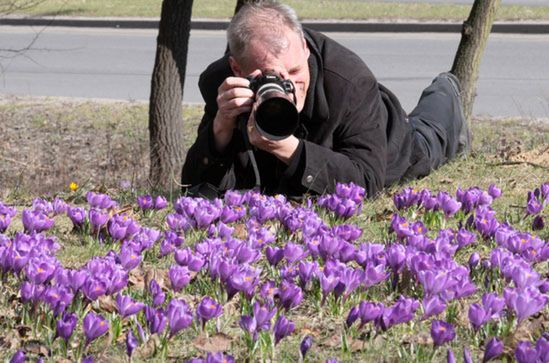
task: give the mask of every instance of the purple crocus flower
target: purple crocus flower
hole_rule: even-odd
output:
[[[162,308],[156,309],[146,305],[145,310],[145,315],[149,329],[151,334],[156,334],[160,335],[165,329],[168,322],[166,315]]]
[[[536,349],[532,347],[531,343],[526,341],[518,343],[515,350],[515,357],[518,363],[527,363],[538,362],[539,355]]]
[[[93,312],[89,312],[83,319],[83,327],[86,339],[86,345],[87,345],[100,336],[104,334],[108,331],[109,327],[108,323],[106,319],[100,315]]]
[[[507,306],[515,312],[519,323],[530,316],[540,311],[547,304],[548,298],[546,295],[540,293],[538,288],[530,287],[522,290],[508,288],[504,289],[504,298]]]
[[[289,310],[294,307],[300,304],[303,298],[303,293],[300,287],[286,280],[281,282],[279,289],[279,296],[281,305],[287,310]]]
[[[455,338],[455,331],[454,327],[450,324],[444,321],[438,320],[433,320],[431,327],[431,335],[433,342],[435,346],[439,346],[451,341]]]
[[[86,198],[91,207],[101,209],[108,209],[116,206],[117,204],[116,202],[111,199],[108,195],[100,193],[96,193],[91,191],[87,193],[86,194]]]
[[[494,199],[498,198],[500,197],[502,193],[501,189],[494,184],[490,184],[488,188],[488,194]]]
[[[126,351],[127,355],[131,358],[132,354],[135,349],[139,344],[138,340],[131,329],[127,332],[126,339]]]
[[[275,345],[277,345],[278,344],[280,340],[289,335],[294,331],[295,327],[294,323],[286,318],[284,315],[280,315],[280,316],[275,323],[274,327],[275,339]]]
[[[488,320],[486,311],[485,310],[480,304],[470,304],[468,315],[469,320],[474,329],[478,331]]]
[[[119,294],[116,299],[117,307],[118,311],[123,318],[136,314],[140,311],[144,309],[145,305],[144,303],[134,301],[131,297]]]
[[[371,321],[375,321],[377,319],[381,317],[384,311],[384,306],[382,303],[378,303],[363,301],[361,301],[358,306],[359,312],[359,317],[361,321],[360,328],[366,324]]]
[[[11,363],[21,363],[25,362],[26,358],[26,355],[24,351],[20,350],[19,350],[11,357],[10,362]]]
[[[34,232],[39,233],[43,231],[48,230],[53,227],[54,223],[54,219],[48,217],[48,215],[43,212],[39,211],[27,210],[23,210],[22,215],[22,221],[26,232],[30,233]]]
[[[172,265],[169,270],[168,274],[170,279],[171,285],[173,290],[177,292],[181,291],[190,281],[191,277],[188,269],[189,268],[177,265]]]
[[[140,208],[144,210],[152,209],[153,207],[153,198],[149,195],[139,195],[141,196],[137,196],[137,203]]]
[[[376,321],[376,325],[379,326],[382,330],[386,330],[394,325],[398,324],[405,323],[413,319],[416,311],[419,306],[419,302],[416,300],[402,296],[401,296],[393,306],[384,309],[383,312]]]
[[[269,330],[270,328],[272,318],[276,314],[277,310],[276,308],[269,309],[266,305],[261,305],[257,300],[253,306],[253,310],[254,318],[257,324],[257,330],[260,331]]]
[[[243,331],[244,331],[251,335],[254,342],[257,340],[258,336],[257,326],[257,322],[255,318],[251,316],[247,315],[242,315],[239,324]]]
[[[306,256],[306,254],[302,246],[299,245],[291,242],[288,242],[285,246],[283,252],[285,258],[288,262],[293,263],[302,259]]]
[[[473,252],[470,256],[468,263],[470,268],[472,269],[476,267],[479,263],[481,259],[481,257],[479,253],[477,252]]]
[[[204,324],[211,319],[219,317],[223,313],[223,309],[221,305],[214,300],[209,297],[204,297],[198,306],[196,312],[198,317],[202,322],[203,326]]]
[[[300,286],[304,289],[309,282],[316,273],[317,273],[318,269],[318,264],[315,260],[314,262],[308,261],[301,261],[299,264],[297,269],[298,273]]]
[[[448,193],[444,192],[439,192],[437,196],[437,199],[440,207],[444,213],[447,218],[453,216],[456,212],[460,210],[462,204],[455,199],[451,197]]]
[[[158,197],[155,197],[153,202],[154,206],[154,209],[159,210],[163,209],[167,207],[168,203],[165,197],[161,196],[156,196]]]
[[[107,284],[103,281],[96,278],[89,277],[83,285],[82,290],[85,296],[91,301],[97,300],[101,296],[106,294],[107,290]]]
[[[346,325],[348,328],[352,326],[354,323],[359,317],[359,307],[357,306],[353,306],[355,307],[352,307],[348,314],[346,321]]]
[[[455,357],[454,353],[451,348],[448,348],[448,351],[446,353],[446,363],[456,363],[456,355]]]
[[[87,213],[85,209],[81,207],[69,207],[67,211],[67,215],[71,220],[74,226],[78,228],[82,227],[86,221],[87,215]]]
[[[458,249],[461,249],[466,246],[471,244],[475,241],[476,237],[474,233],[469,231],[464,228],[460,228],[456,235],[456,240],[458,245]]]
[[[163,304],[165,300],[165,294],[158,283],[155,279],[152,279],[149,284],[149,291],[152,296],[153,300],[153,306],[159,306]]]
[[[234,363],[235,361],[234,357],[228,354],[223,354],[223,352],[217,352],[215,353],[208,353],[205,360],[204,359],[204,363]]]
[[[463,354],[463,359],[464,363],[473,363],[473,362],[470,350],[466,347],[464,347]]]
[[[423,298],[423,308],[424,314],[422,319],[426,319],[432,316],[437,315],[441,313],[446,309],[446,305],[442,299],[439,296],[436,295],[432,296]]]
[[[536,344],[536,350],[538,353],[539,358],[541,362],[549,362],[549,340],[544,337],[546,336],[541,336],[538,340]]]
[[[539,213],[543,210],[543,204],[541,200],[534,194],[536,193],[528,192],[527,204],[526,209],[527,214],[531,215],[535,215]]]
[[[56,321],[56,336],[60,337],[67,342],[72,335],[78,321],[76,314],[64,312],[61,318]]]
[[[29,260],[29,262],[25,270],[26,275],[30,282],[36,284],[40,284],[44,283],[48,281],[52,278],[54,273],[57,266],[55,264],[57,261],[54,259],[44,259],[34,258]]]
[[[278,248],[269,246],[265,248],[265,254],[268,261],[272,266],[276,266],[282,259],[284,256],[284,251],[282,248]]]
[[[387,248],[386,255],[387,264],[391,269],[395,273],[400,273],[403,269],[406,258],[406,249],[403,245],[398,243],[394,243]]]
[[[108,214],[99,209],[91,208],[88,213],[88,218],[93,231],[96,232],[103,228],[107,222],[109,218]]]
[[[300,352],[303,359],[305,359],[305,357],[307,353],[311,347],[313,343],[313,340],[311,336],[310,335],[306,335],[308,336],[305,336],[300,345]]]
[[[490,339],[486,345],[485,351],[483,359],[483,363],[487,362],[491,360],[499,357],[503,352],[504,347],[503,343],[499,340],[497,338],[493,337],[494,338]]]
[[[167,316],[170,328],[170,338],[176,334],[183,329],[185,329],[191,325],[193,320],[192,312],[189,306],[182,300],[172,299],[168,305],[167,310]]]
[[[125,239],[129,239],[137,233],[141,228],[136,222],[125,214],[120,215],[115,215],[109,220],[108,227],[108,231],[113,240],[121,241]]]
[[[135,268],[141,263],[142,258],[141,254],[137,252],[127,244],[124,244],[121,249],[119,256],[120,261],[120,265],[127,271],[133,270]]]

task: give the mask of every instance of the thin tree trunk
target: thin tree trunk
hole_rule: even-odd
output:
[[[183,143],[183,129],[182,102],[190,29],[193,0],[163,0],[157,43],[155,63],[152,76],[149,113],[150,151],[150,169],[149,178],[152,186],[166,191],[173,189],[179,179],[184,156]]]
[[[476,88],[481,60],[492,27],[496,12],[502,0],[475,0],[468,18],[463,24],[462,33],[462,37],[455,56],[451,72],[457,76],[460,81],[462,88],[462,101],[467,122],[470,120],[476,93]]]

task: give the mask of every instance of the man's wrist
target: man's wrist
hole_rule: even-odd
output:
[[[213,127],[213,135],[215,143],[215,147],[218,152],[222,152],[226,149],[230,142],[232,138],[233,133],[233,129],[228,129],[219,125],[219,123],[214,120]]]
[[[274,150],[273,154],[280,160],[287,165],[289,165],[297,150],[300,142],[299,139],[292,135],[288,138],[280,142],[281,147]]]

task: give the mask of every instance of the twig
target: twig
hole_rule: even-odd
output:
[[[505,166],[518,165],[523,164],[538,168],[545,169],[549,169],[549,167],[547,167],[543,165],[531,162],[525,161],[504,161],[506,162],[492,163],[488,164],[488,166]]]
[[[6,157],[2,157],[2,161],[3,160],[14,163],[19,164],[23,166],[28,167],[28,164],[24,162],[14,159]]]

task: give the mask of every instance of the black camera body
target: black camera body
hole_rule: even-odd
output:
[[[248,78],[250,82],[249,88],[255,93],[255,116],[256,127],[261,134],[265,137],[272,140],[280,140],[292,135],[299,125],[299,113],[296,106],[295,86],[291,80],[284,79],[273,73],[266,72],[259,76]]]

